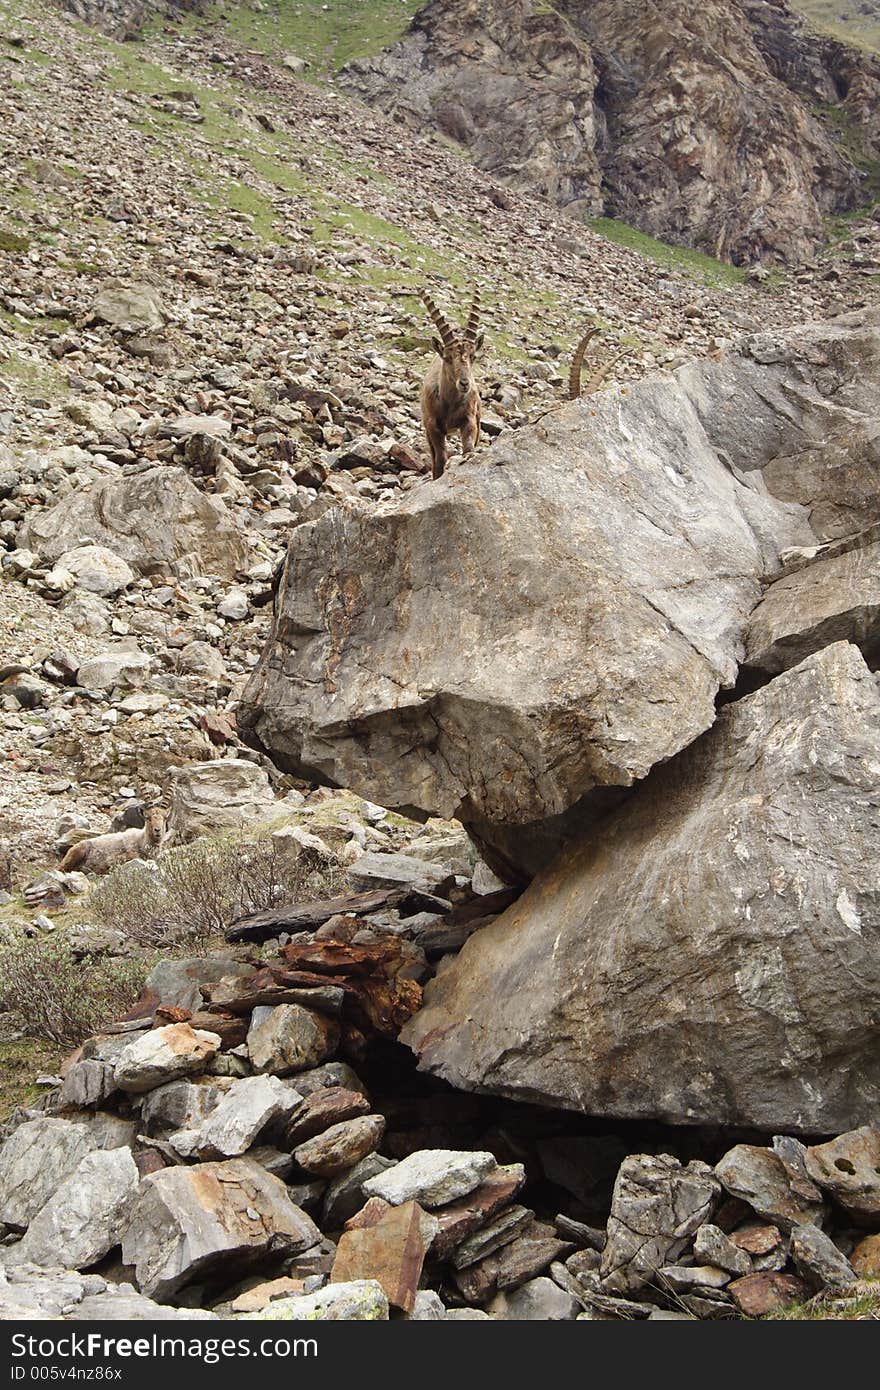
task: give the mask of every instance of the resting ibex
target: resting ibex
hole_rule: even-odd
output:
[[[581,372],[587,347],[592,339],[599,331],[598,325],[590,328],[581,339],[577,346],[572,362],[569,379],[569,399],[573,400],[581,397]],[[590,394],[597,390],[622,354],[618,354],[605,363],[600,365],[589,379],[585,389],[585,394]]]
[[[455,330],[427,293],[422,292],[421,297],[441,337],[432,339],[437,355],[427,372],[421,390],[421,413],[431,452],[433,478],[442,477],[446,464],[446,441],[448,434],[455,430],[460,430],[464,455],[471,453],[479,441],[481,421],[481,403],[473,372],[473,363],[483,344],[483,334],[478,332],[480,294],[475,291],[464,333]]]
[[[158,851],[166,837],[166,812],[159,808],[151,808],[145,811],[143,828],[137,828],[94,836],[80,841],[68,850],[61,862],[60,869],[64,872],[78,870],[103,874],[119,864],[137,858],[150,857]]]

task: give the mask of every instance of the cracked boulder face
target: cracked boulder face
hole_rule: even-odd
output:
[[[780,573],[780,551],[817,544],[803,505],[770,497],[761,474],[786,450],[867,414],[880,369],[879,318],[867,313],[778,335],[758,334],[738,353],[551,410],[540,423],[499,441],[473,465],[463,466],[393,508],[371,512],[346,506],[294,531],[278,596],[276,625],[240,711],[239,726],[284,769],[355,790],[390,808],[461,819],[479,841],[493,867],[510,878],[527,879],[636,781],[696,739],[714,721],[716,694],[735,681],[749,615],[761,596],[760,580]]]
[[[656,1280],[658,1269],[675,1259],[685,1250],[694,1234],[709,1218],[720,1194],[720,1185],[707,1164],[695,1159],[685,1166],[669,1154],[628,1156],[622,1163],[615,1183],[600,1270],[603,1290],[616,1294],[627,1294],[639,1291]]]
[[[865,1123],[880,1102],[877,1020],[880,1003],[880,882],[876,846],[880,801],[880,698],[874,678],[855,646],[841,643],[821,651],[754,694],[724,708],[713,730],[649,779],[602,827],[602,835],[575,841],[505,914],[470,938],[457,958],[427,987],[424,1007],[403,1030],[402,1039],[419,1055],[421,1067],[461,1087],[596,1114],[684,1123],[743,1124],[766,1130],[834,1133]]]

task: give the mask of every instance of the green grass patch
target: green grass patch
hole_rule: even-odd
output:
[[[704,283],[711,288],[729,288],[744,281],[746,272],[742,269],[725,263],[697,250],[670,245],[615,219],[603,217],[591,220],[589,225],[594,232],[617,244],[633,250],[667,270],[681,272]]]
[[[22,254],[28,251],[30,244],[29,238],[10,231],[6,229],[0,228],[0,252],[5,252],[11,254]]]
[[[860,1283],[849,1298],[843,1290],[837,1297],[826,1299],[812,1299],[805,1302],[794,1303],[767,1315],[764,1320],[805,1320],[809,1321],[844,1320],[880,1320],[880,1281],[877,1281],[876,1293],[866,1288],[864,1283]]]
[[[264,54],[269,59],[279,62],[287,55],[304,58],[312,66],[303,76],[314,77],[334,72],[353,59],[371,57],[401,37],[424,0],[307,0],[270,0],[260,12],[241,4],[217,4],[209,8],[207,16],[184,16],[173,26],[181,33],[209,32],[240,47]],[[157,18],[145,30],[146,37],[168,30],[168,22]]]
[[[16,1041],[0,1043],[0,1121],[5,1121],[18,1106],[31,1106],[46,1092],[35,1084],[35,1077],[41,1073],[56,1074],[63,1055],[61,1049],[40,1039],[24,1038]]]

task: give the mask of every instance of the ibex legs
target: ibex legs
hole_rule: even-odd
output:
[[[432,457],[432,475],[435,480],[443,475],[447,461],[446,446],[446,435],[441,430],[427,426],[426,430]]]

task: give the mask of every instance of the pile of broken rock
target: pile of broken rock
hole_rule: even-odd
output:
[[[390,1038],[418,1004],[420,986],[407,976],[407,944],[369,946],[328,936],[283,947],[279,959],[256,966],[220,958],[162,963],[153,973],[136,1014],[88,1040],[66,1063],[64,1079],[41,1112],[21,1112],[0,1151],[0,1318],[74,1318],[500,1319],[535,1320],[755,1316],[818,1294],[845,1299],[880,1270],[880,1129],[864,1128],[809,1148],[793,1138],[776,1138],[771,1149],[739,1143],[715,1165],[651,1152],[624,1156],[614,1183],[605,1229],[584,1222],[584,1207],[563,1190],[565,1141],[543,1145],[543,1162],[508,1162],[503,1141],[493,1147],[421,1147],[418,1129],[401,1135],[399,1119],[379,1113],[350,1062],[369,1033]]]

